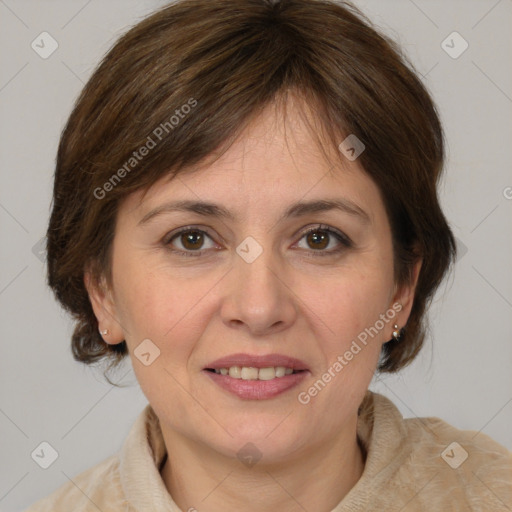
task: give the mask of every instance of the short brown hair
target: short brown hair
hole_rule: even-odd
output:
[[[111,346],[102,340],[84,282],[84,269],[90,264],[95,279],[105,276],[110,283],[111,249],[119,203],[134,191],[144,191],[165,175],[176,175],[225,146],[266,106],[288,91],[295,90],[315,109],[319,123],[335,148],[341,142],[339,134],[355,134],[366,146],[358,161],[380,190],[390,221],[393,242],[395,282],[399,285],[410,283],[412,266],[419,258],[423,260],[410,317],[399,342],[392,340],[384,344],[378,370],[393,373],[413,360],[424,342],[426,325],[425,310],[456,255],[455,239],[440,208],[437,191],[444,160],[443,132],[433,101],[411,66],[394,42],[379,33],[353,5],[326,0],[182,0],[165,7],[130,29],[107,54],[82,91],[62,135],[58,151],[54,187],[53,207],[47,234],[48,281],[58,300],[76,319],[71,349],[76,360],[90,364],[106,358],[113,369],[127,354],[126,342]],[[155,147],[131,167],[127,165],[136,150],[148,144],[157,126],[167,131]]]

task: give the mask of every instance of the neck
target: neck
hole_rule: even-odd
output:
[[[266,512],[270,510],[280,510],[284,512],[302,512],[309,510],[329,512],[340,502],[360,478],[364,468],[364,458],[358,443],[355,430],[357,417],[347,429],[330,442],[312,446],[286,461],[264,464],[262,459],[251,467],[244,466],[238,459],[226,457],[213,450],[200,445],[174,432],[163,433],[169,455],[160,474],[171,496],[182,511],[207,510],[211,512],[245,510],[249,503],[253,512]]]

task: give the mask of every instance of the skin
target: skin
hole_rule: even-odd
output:
[[[266,511],[331,511],[361,477],[365,462],[356,438],[357,411],[375,371],[382,344],[392,338],[393,324],[405,325],[411,310],[420,263],[416,266],[412,283],[399,289],[394,282],[390,226],[378,188],[355,161],[343,160],[333,172],[300,115],[298,101],[290,98],[285,119],[273,106],[264,110],[218,160],[172,180],[164,179],[154,184],[144,198],[137,191],[120,205],[113,245],[111,285],[93,282],[86,272],[85,281],[100,328],[110,330],[104,341],[113,344],[126,340],[135,373],[141,387],[160,420],[164,440],[170,457],[161,472],[165,485],[180,508],[215,511],[239,510]],[[302,359],[311,371],[299,386],[269,400],[243,400],[221,389],[201,370],[217,358],[239,352],[257,355],[279,353]],[[307,405],[298,402],[298,394],[313,385],[350,346],[355,338],[398,302],[403,308]],[[369,222],[337,209],[281,220],[282,212],[295,201],[348,198],[368,214]],[[233,212],[234,221],[188,212],[165,212],[140,225],[139,221],[153,209],[166,202],[180,199],[214,202]],[[202,255],[187,257],[170,250],[192,250],[178,235],[168,246],[169,233],[190,225],[206,231]],[[321,224],[342,232],[354,242],[347,248],[331,234],[321,249],[303,234],[306,228]],[[235,250],[248,235],[254,238],[264,250],[253,263],[246,263]],[[161,352],[150,366],[143,365],[133,353],[142,340],[149,338]],[[236,454],[247,442],[252,442],[263,456],[253,467],[244,466]]]

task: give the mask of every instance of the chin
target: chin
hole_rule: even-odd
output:
[[[225,425],[232,437],[222,436],[226,444],[221,443],[215,447],[227,457],[236,457],[244,463],[248,460],[256,461],[261,464],[275,464],[287,460],[298,448],[304,444],[304,434],[299,427],[287,428],[281,422],[286,415],[282,415],[277,422],[274,417],[271,421],[255,421],[239,422],[235,425]]]

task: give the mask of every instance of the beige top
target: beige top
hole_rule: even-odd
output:
[[[360,409],[357,431],[359,440],[366,451],[365,469],[358,482],[332,512],[432,511],[474,511],[483,512],[512,510],[512,453],[482,433],[458,430],[438,418],[424,418],[404,419],[393,403],[383,396],[369,391]],[[182,512],[168,493],[159,471],[165,459],[166,450],[157,417],[149,403],[137,419],[123,445],[121,451],[79,475],[46,498],[31,506],[26,512],[98,512]]]

